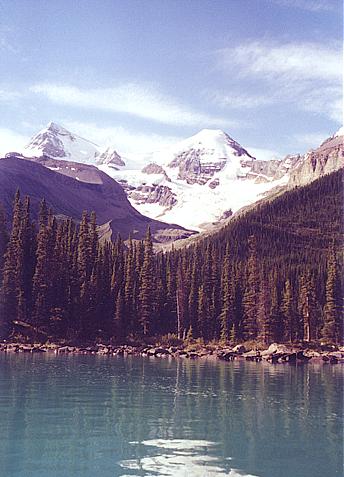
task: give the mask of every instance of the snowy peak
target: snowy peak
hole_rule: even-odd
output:
[[[204,129],[195,135],[180,142],[170,149],[169,154],[169,159],[166,163],[167,168],[179,168],[177,179],[186,181],[189,184],[197,183],[204,184],[210,180],[214,175],[226,168],[235,177],[241,174],[241,162],[255,160],[244,148],[227,134],[221,130]]]
[[[226,161],[234,157],[248,156],[244,158],[254,159],[243,147],[222,130],[203,129],[195,135],[180,142],[173,148],[175,153],[175,158],[189,156],[198,157],[201,163]],[[175,166],[176,161],[174,161]]]
[[[99,153],[97,145],[70,132],[68,130],[54,122],[49,122],[46,128],[43,129],[36,134],[24,148],[23,152],[24,156],[35,157],[39,157],[46,156],[50,158],[57,159],[72,160],[78,162],[94,163]]]
[[[113,147],[108,147],[102,151],[100,154],[97,159],[97,164],[99,165],[106,164],[104,165],[109,165],[113,167],[119,166],[120,167],[125,166],[125,163],[122,158],[118,153]]]
[[[220,157],[227,157],[230,155],[239,156],[247,156],[253,158],[243,147],[222,130],[204,129],[187,139],[179,143],[179,147],[184,150],[192,148],[203,152],[203,156],[209,155],[215,158]]]

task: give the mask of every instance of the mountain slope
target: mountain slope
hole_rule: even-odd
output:
[[[31,197],[34,218],[37,214],[40,200],[44,197],[56,215],[70,217],[77,221],[80,219],[83,210],[96,211],[98,225],[102,225],[100,231],[109,238],[115,239],[118,232],[125,240],[131,232],[133,238],[143,239],[149,224],[156,242],[174,240],[191,234],[180,227],[156,221],[142,215],[131,206],[121,186],[95,167],[84,164],[53,160],[46,158],[41,159],[45,166],[35,162],[14,157],[9,157],[0,160],[0,200],[4,205],[9,219],[12,208],[12,203],[15,192],[19,188],[22,196],[27,195]]]
[[[300,158],[296,165],[290,173],[289,187],[306,184],[322,176],[322,175],[330,173],[344,166],[344,129],[342,128],[329,138],[324,141],[318,148],[310,151]]]

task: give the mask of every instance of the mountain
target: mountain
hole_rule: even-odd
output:
[[[37,217],[40,200],[44,197],[48,205],[54,212],[57,217],[72,217],[76,222],[80,220],[83,210],[96,211],[100,234],[114,240],[119,232],[124,240],[131,234],[136,239],[142,239],[145,235],[148,225],[150,226],[155,242],[166,242],[190,236],[193,233],[177,225],[172,225],[147,218],[131,206],[121,186],[107,175],[94,166],[62,160],[51,159],[47,157],[42,157],[32,161],[12,156],[0,160],[0,203],[4,204],[9,224],[14,194],[19,187],[22,196],[28,195],[31,199],[33,216]]]
[[[99,154],[99,150],[97,145],[77,135],[70,132],[61,126],[51,121],[47,126],[47,127],[38,132],[23,149],[22,154],[26,157],[46,157],[55,159],[72,160],[76,162],[94,163]]]
[[[336,171],[344,166],[344,129],[342,126],[334,135],[327,139],[317,148],[308,152],[304,155],[300,157],[290,174],[289,187],[293,187],[297,185],[304,185],[326,174]]]
[[[120,167],[125,166],[125,162],[123,160],[116,150],[112,147],[108,147],[102,151],[99,155],[96,160],[97,164],[101,165],[102,164],[106,164],[110,165],[114,167],[118,166]]]
[[[221,130],[204,129],[195,135],[178,143],[171,147],[146,155],[147,165],[141,170],[124,168],[119,171],[103,164],[98,167],[122,184],[133,206],[145,215],[177,223],[186,227],[199,230],[206,229],[213,223],[225,219],[241,208],[254,202],[272,189],[287,183],[290,164],[286,161],[259,161],[237,142]]]
[[[283,160],[258,160],[236,141],[221,130],[204,129],[193,136],[163,149],[148,154],[123,159],[115,147],[100,148],[91,142],[72,133],[55,123],[49,123],[47,127],[35,135],[19,157],[41,162],[45,166],[47,160],[72,160],[76,162],[94,164],[101,170],[120,183],[133,207],[150,218],[178,224],[188,229],[199,230],[212,230],[214,225],[221,225],[236,212],[263,199],[297,186],[306,184],[323,175],[338,169],[343,166],[343,128],[316,149],[304,154],[287,155]],[[48,166],[58,171],[59,167],[55,163]]]

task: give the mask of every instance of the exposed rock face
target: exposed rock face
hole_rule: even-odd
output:
[[[129,194],[130,198],[134,200],[138,203],[150,203],[152,204],[157,203],[162,206],[168,208],[172,208],[177,202],[176,196],[169,187],[162,185],[142,185],[138,187],[133,191]]]
[[[162,166],[157,164],[158,163],[150,163],[142,169],[142,172],[148,174],[166,174]]]
[[[38,161],[17,158],[17,157],[0,158],[0,202],[4,205],[9,224],[11,219],[13,198],[18,187],[23,196],[28,195],[31,199],[32,215],[36,220],[38,213],[40,200],[44,197],[48,206],[53,210],[57,217],[70,217],[77,222],[80,220],[83,210],[95,211],[99,228],[100,235],[114,240],[119,232],[124,240],[131,234],[134,239],[143,239],[149,224],[155,242],[174,240],[187,237],[195,233],[176,225],[172,225],[145,217],[132,207],[121,186],[107,175],[94,166],[47,158],[36,158]]]
[[[322,176],[322,175],[330,173],[344,166],[344,154],[343,135],[334,135],[325,141],[316,149],[307,153],[301,157],[295,167],[290,171],[289,187],[294,187],[298,185],[304,185]]]
[[[121,157],[114,148],[108,147],[97,157],[97,164],[107,164],[113,166],[121,166],[119,167],[125,166],[125,163]]]
[[[279,179],[286,175],[291,168],[293,168],[298,161],[301,156],[297,155],[295,156],[288,156],[283,160],[271,160],[267,161],[259,160],[241,161],[241,165],[249,170],[244,177],[247,178],[256,179],[257,183],[268,182]]]

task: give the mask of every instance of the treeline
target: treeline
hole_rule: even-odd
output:
[[[38,339],[92,341],[99,339],[121,342],[133,337],[144,339],[173,332],[181,337],[228,341],[257,340],[267,343],[274,341],[285,342],[321,340],[328,342],[342,342],[343,291],[342,228],[342,172],[338,171],[307,186],[294,190],[239,217],[218,233],[180,250],[155,254],[149,228],[144,241],[129,240],[124,244],[119,236],[115,243],[99,242],[95,213],[84,213],[78,226],[71,219],[57,220],[42,200],[37,225],[31,218],[29,197],[22,200],[17,192],[14,202],[11,232],[8,237],[4,214],[0,212],[0,264],[2,279],[0,298],[0,334],[3,339],[27,336]]]

